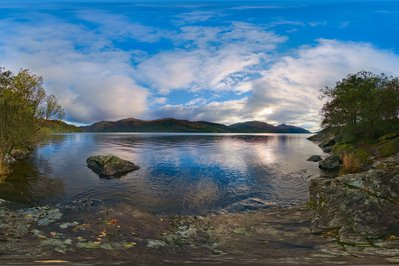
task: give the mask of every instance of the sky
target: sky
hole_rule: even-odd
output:
[[[159,1],[43,0],[1,0],[0,5],[0,66],[15,71],[26,68],[43,77],[47,91],[58,98],[66,113],[65,120],[79,125],[92,123],[101,120],[115,120],[130,117],[147,120],[170,117],[199,121],[203,120],[227,124],[255,120],[276,124],[284,123],[315,130],[320,128],[322,102],[319,98],[321,88],[332,86],[348,74],[364,70],[399,76],[399,1],[317,1],[313,0],[227,1]]]

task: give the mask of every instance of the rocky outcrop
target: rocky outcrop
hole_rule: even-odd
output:
[[[312,181],[310,189],[310,205],[316,212],[314,223],[317,228],[327,230],[336,235],[337,240],[343,243],[356,244],[369,243],[373,241],[395,237],[399,237],[399,154],[376,162],[370,170],[360,173],[340,176],[333,180],[317,179]]]
[[[93,156],[89,157],[86,161],[88,166],[92,171],[96,173],[101,177],[107,178],[116,177],[120,177],[132,171],[140,169],[139,167],[133,163],[122,159],[114,155],[99,155],[97,156]]]
[[[323,169],[324,170],[338,170],[340,166],[341,162],[341,160],[339,156],[332,155],[320,161],[319,162],[319,168]]]

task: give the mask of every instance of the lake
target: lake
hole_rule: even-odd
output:
[[[102,204],[131,204],[154,213],[167,214],[199,214],[223,210],[231,212],[275,206],[288,206],[307,201],[309,177],[319,174],[318,164],[306,161],[309,156],[315,154],[324,155],[317,145],[307,140],[308,134],[202,134],[118,133],[74,133],[53,135],[38,145],[29,160],[17,162],[13,167],[13,174],[5,180],[0,180],[0,197],[24,205],[36,205],[62,203],[78,204],[85,201],[95,199]],[[129,160],[140,166],[140,170],[132,172],[118,179],[101,179],[87,167],[85,161],[90,155],[114,154],[124,159]]]

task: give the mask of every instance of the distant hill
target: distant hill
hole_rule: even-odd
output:
[[[62,121],[56,120],[43,120],[42,123],[43,123],[43,127],[40,129],[44,132],[51,133],[68,133],[80,132],[84,131],[80,128],[76,126],[68,124]]]
[[[303,128],[299,127],[292,126],[290,125],[282,124],[277,126],[278,133],[311,133],[311,132]]]
[[[140,120],[131,118],[115,121],[106,121],[98,122],[86,127],[81,127],[84,131],[91,132],[188,132],[199,133],[203,132],[212,133],[220,133],[229,132],[229,128],[222,124],[220,124],[202,121],[195,121],[181,120],[170,118],[155,120],[148,121]]]
[[[278,132],[277,127],[267,123],[258,121],[248,121],[250,122],[237,123],[229,126],[229,128],[232,132],[239,133],[276,133]]]
[[[230,126],[228,126],[221,124],[202,121],[195,121],[181,120],[172,118],[168,118],[148,121],[131,118],[115,121],[101,121],[88,126],[81,127],[82,130],[86,132],[171,132],[194,133],[310,133],[308,130],[301,128],[283,124],[278,126],[274,126],[263,122],[255,121],[234,124]]]

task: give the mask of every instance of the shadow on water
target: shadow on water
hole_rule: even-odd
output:
[[[43,158],[37,158],[33,155],[34,158],[25,160],[18,161],[11,166],[12,171],[11,174],[0,179],[0,198],[16,203],[23,206],[34,206],[53,202],[57,202],[57,198],[61,196],[64,191],[64,183],[62,179],[50,177],[53,169],[49,161]],[[46,139],[48,140],[42,140],[40,145],[45,145],[54,140]],[[53,139],[61,141],[65,138],[61,137]]]

